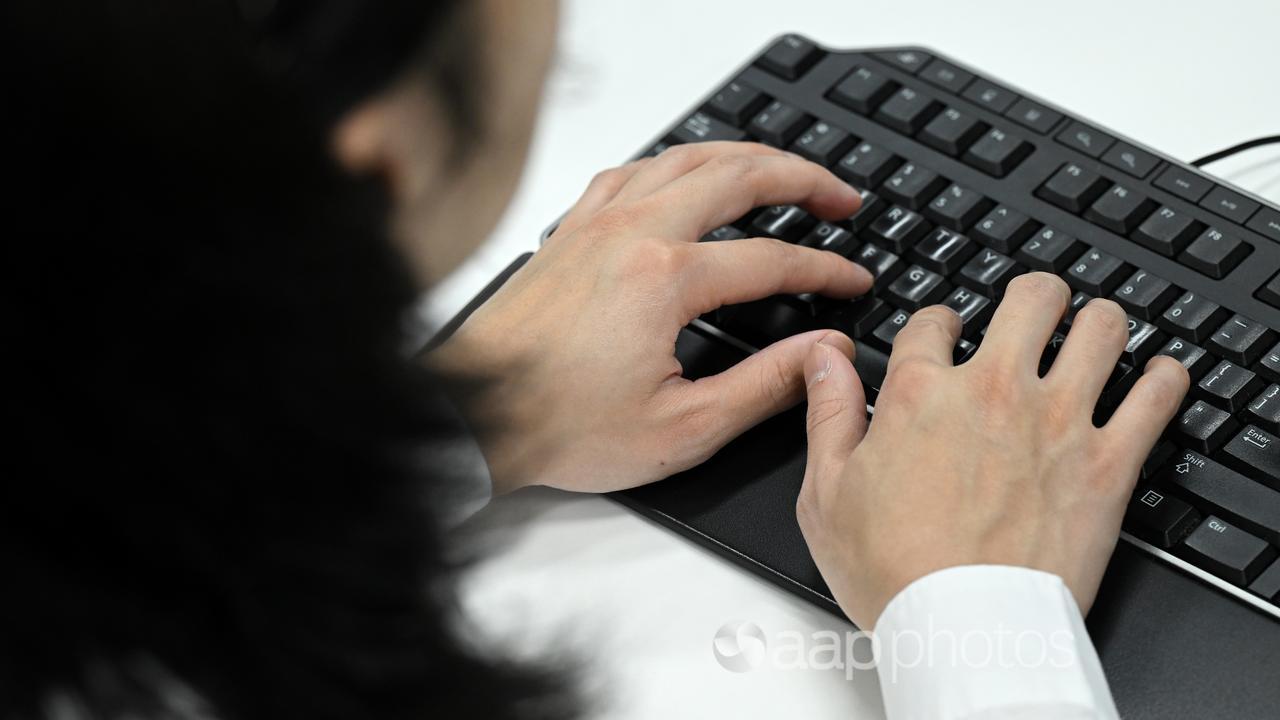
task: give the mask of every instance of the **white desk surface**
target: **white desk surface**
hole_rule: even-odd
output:
[[[1178,158],[1193,158],[1247,139],[1280,132],[1280,52],[1276,45],[1280,5],[1273,0],[1198,2],[1186,0],[1080,0],[1069,2],[914,0],[910,3],[826,0],[647,0],[573,0],[564,3],[559,54],[522,187],[489,243],[432,295],[427,314],[437,321],[451,316],[518,253],[536,248],[538,233],[573,201],[595,171],[625,159],[775,35],[794,30],[836,48],[917,44],[931,47]],[[711,648],[714,632],[729,620],[754,620],[770,639],[785,631],[849,630],[848,625],[602,498],[530,490],[500,500],[474,518],[473,525],[510,528],[511,534],[469,576],[463,597],[474,622],[522,653],[558,649],[582,663],[581,677],[599,703],[597,715],[612,718],[823,718],[882,717],[874,673],[768,669],[732,674],[715,663]],[[1222,177],[1270,199],[1280,200],[1280,148],[1270,147],[1213,166]]]

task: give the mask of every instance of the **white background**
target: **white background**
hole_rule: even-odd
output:
[[[651,0],[640,2],[578,0],[564,3],[559,54],[522,187],[489,243],[432,295],[427,312],[436,321],[447,319],[518,253],[535,248],[539,232],[570,204],[596,171],[626,159],[775,35],[794,30],[835,48],[916,44],[934,47],[958,60],[1176,157],[1190,159],[1253,137],[1280,132],[1280,3],[1268,0],[1225,2],[1150,1],[850,2],[839,0]],[[576,660],[601,716],[617,718],[785,717],[826,718],[880,717],[880,699],[873,674],[859,673],[847,681],[840,671],[766,669],[739,675],[724,670],[712,659],[711,640],[718,627],[731,620],[754,620],[773,641],[783,631],[847,630],[851,627],[600,498],[531,491],[500,500],[476,518],[475,525],[511,531],[466,582],[466,603],[475,623],[520,651],[553,651]],[[1271,147],[1213,166],[1223,177],[1269,199],[1280,200],[1280,148]]]

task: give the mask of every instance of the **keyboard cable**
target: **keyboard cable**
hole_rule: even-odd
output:
[[[1280,143],[1280,134],[1253,139],[1204,156],[1191,162],[1191,166],[1200,167],[1254,148],[1270,144]]]

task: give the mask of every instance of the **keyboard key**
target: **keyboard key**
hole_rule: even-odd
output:
[[[1238,470],[1248,476],[1259,480],[1274,489],[1280,489],[1280,440],[1274,435],[1254,425],[1247,425],[1244,429],[1237,432],[1223,447],[1222,456],[1224,463]]]
[[[1130,267],[1119,258],[1093,247],[1085,251],[1069,268],[1065,278],[1072,287],[1097,297],[1109,294],[1130,272]]]
[[[917,72],[927,64],[932,58],[930,54],[914,50],[897,51],[878,53],[877,57],[901,69],[913,74]]]
[[[883,349],[891,349],[894,340],[899,331],[905,326],[911,314],[903,310],[895,310],[872,332],[872,337]]]
[[[1275,561],[1248,586],[1250,592],[1274,603],[1280,604],[1280,561]]]
[[[867,269],[873,275],[875,291],[881,290],[900,274],[904,266],[897,255],[874,244],[866,243],[852,260]]]
[[[1057,141],[1092,158],[1099,158],[1116,140],[1108,135],[1077,121],[1073,121],[1056,137]]]
[[[932,199],[947,186],[948,181],[933,171],[913,163],[903,164],[883,185],[880,192],[891,201],[914,210],[920,210]]]
[[[1181,550],[1193,563],[1226,580],[1240,586],[1248,585],[1276,556],[1276,550],[1260,539],[1215,516],[1210,516],[1187,537]]]
[[[1036,223],[1022,213],[1005,206],[998,206],[992,210],[973,227],[972,234],[975,240],[1002,253],[1012,254],[1026,238],[1036,230]]]
[[[940,102],[911,88],[903,87],[893,94],[879,107],[874,116],[877,121],[903,134],[916,135],[942,107]]]
[[[1204,508],[1273,543],[1280,544],[1280,493],[1208,458],[1200,452],[1186,451],[1171,457],[1160,477],[1198,506]]]
[[[1095,224],[1118,234],[1127,236],[1131,232],[1156,209],[1155,203],[1147,197],[1141,195],[1122,185],[1114,185],[1100,197],[1086,210],[1084,217]]]
[[[992,205],[989,200],[977,192],[953,183],[952,185],[935,197],[924,210],[928,218],[941,225],[957,231],[961,231],[973,225],[987,210]]]
[[[699,242],[721,241],[739,239],[746,237],[743,231],[732,225],[724,225],[709,232],[700,239]]]
[[[1155,185],[1193,203],[1197,202],[1209,191],[1214,183],[1190,171],[1177,166],[1169,166],[1155,181]]]
[[[1141,367],[1158,352],[1165,340],[1165,335],[1156,328],[1156,326],[1136,318],[1128,316],[1128,339],[1122,355],[1122,360],[1127,363],[1136,367]]]
[[[1248,228],[1276,242],[1280,242],[1280,211],[1275,210],[1264,206],[1254,214],[1247,224]]]
[[[949,286],[942,276],[917,265],[913,265],[901,274],[886,290],[886,297],[892,304],[914,312],[925,306],[935,304],[946,297]]]
[[[763,141],[776,147],[787,147],[812,119],[802,111],[790,105],[776,101],[771,103],[752,120],[748,128],[751,133]]]
[[[857,242],[854,236],[850,231],[828,222],[820,222],[798,243],[799,245],[834,252],[843,256],[848,257],[856,248]]]
[[[1262,324],[1237,313],[1224,323],[1209,339],[1209,349],[1215,353],[1242,365],[1248,365],[1259,359],[1263,353],[1275,340],[1275,334]]]
[[[866,233],[870,239],[900,255],[906,251],[929,232],[930,226],[920,214],[898,206],[894,206],[886,211],[869,226]]]
[[[798,207],[793,205],[785,206],[770,206],[760,211],[750,223],[750,234],[757,236],[766,236],[794,242],[802,237],[815,222],[813,217]]]
[[[1002,295],[1006,287],[1013,277],[1023,273],[1023,269],[1013,259],[996,251],[984,248],[979,250],[962,268],[955,281],[989,297],[997,297]]]
[[[1192,291],[1187,291],[1169,308],[1161,315],[1158,324],[1167,331],[1198,344],[1204,344],[1227,317],[1227,311],[1215,303]]]
[[[974,337],[981,328],[985,327],[993,312],[994,306],[990,299],[970,289],[962,287],[957,287],[944,299],[943,304],[949,307],[959,315],[962,321],[962,337]]]
[[[1179,361],[1187,370],[1189,375],[1193,380],[1202,376],[1215,364],[1216,360],[1204,349],[1188,341],[1178,338],[1173,338],[1166,343],[1157,354],[1167,355]]]
[[[954,365],[958,365],[962,364],[972,357],[978,348],[974,343],[962,338],[957,340],[956,344],[953,349],[952,360]]]
[[[1094,297],[1086,293],[1077,291],[1072,296],[1069,302],[1060,325],[1064,332],[1069,330],[1078,312],[1086,306]]]
[[[977,245],[966,236],[944,228],[937,228],[911,249],[910,254],[913,260],[924,267],[948,276],[957,272],[977,250]]]
[[[730,82],[713,96],[706,108],[709,113],[735,126],[740,127],[764,107],[769,98],[755,88],[740,82]]]
[[[896,170],[901,163],[901,159],[882,147],[866,142],[861,142],[844,156],[834,168],[835,174],[858,187],[869,188],[878,186]]]
[[[861,339],[873,331],[888,315],[892,309],[883,299],[868,297],[864,297],[847,302],[836,303],[829,314],[824,319],[824,325],[841,331],[855,339]]]
[[[1075,238],[1052,228],[1044,227],[1023,245],[1016,254],[1016,259],[1032,269],[1061,274],[1084,249],[1084,245]]]
[[[731,335],[757,348],[761,348],[787,337],[816,328],[809,310],[796,303],[777,298],[767,299],[721,308],[718,314],[718,324]]]
[[[980,77],[964,91],[963,96],[997,114],[1004,113],[1017,97],[1014,93],[1002,87],[996,85]]]
[[[823,54],[814,44],[799,36],[789,34],[782,37],[759,58],[757,64],[767,70],[788,80],[795,80],[802,76]]]
[[[859,190],[861,204],[857,212],[847,220],[849,227],[855,232],[860,232],[878,217],[888,204],[885,200],[875,193],[865,187]]]
[[[1185,213],[1163,206],[1144,221],[1133,235],[1134,240],[1145,247],[1168,257],[1172,257],[1180,253],[1200,231],[1201,226],[1192,218]]]
[[[799,137],[789,149],[809,160],[824,166],[830,166],[848,150],[857,141],[849,133],[819,120]]]
[[[963,161],[995,177],[1003,177],[1011,171],[1032,152],[1032,146],[1022,138],[992,127],[963,154]]]
[[[952,93],[959,94],[973,79],[973,74],[944,61],[936,58],[919,73],[919,77],[928,82]]]
[[[1102,177],[1073,163],[1069,163],[1061,167],[1052,177],[1036,190],[1037,196],[1073,213],[1080,213],[1097,199],[1108,187],[1109,183]]]
[[[829,97],[837,103],[858,113],[865,115],[872,113],[898,86],[887,77],[877,72],[859,66],[840,81],[830,92]]]
[[[1280,342],[1270,348],[1264,355],[1256,367],[1256,370],[1263,376],[1271,381],[1280,382]]]
[[[671,139],[677,143],[692,143],[708,141],[738,141],[745,140],[747,136],[743,131],[706,113],[697,112],[686,120],[671,133]]]
[[[1223,360],[1194,386],[1193,393],[1220,408],[1224,408],[1233,413],[1241,411],[1263,386],[1263,381],[1255,373],[1227,360]]]
[[[1233,236],[1226,235],[1213,228],[1208,228],[1177,257],[1179,262],[1214,278],[1223,278],[1235,268],[1252,251],[1253,247]]]
[[[1221,216],[1240,224],[1245,224],[1252,215],[1261,207],[1259,203],[1221,186],[1214,186],[1204,198],[1200,200],[1199,205]]]
[[[922,142],[950,155],[957,156],[965,150],[987,130],[988,126],[971,116],[953,108],[947,108],[931,120],[924,128],[919,137]]]
[[[1276,273],[1255,295],[1260,299],[1274,307],[1280,307],[1280,273]]]
[[[1272,383],[1264,389],[1252,400],[1246,408],[1246,420],[1263,428],[1272,433],[1280,432],[1280,389],[1280,384]],[[1280,490],[1280,486],[1273,484],[1272,486]]]
[[[1143,179],[1156,167],[1159,161],[1156,157],[1127,143],[1119,142],[1111,147],[1103,156],[1102,161],[1110,166],[1115,167],[1138,179]]]
[[[1153,321],[1177,297],[1179,290],[1169,282],[1144,270],[1138,270],[1116,289],[1113,298],[1129,313],[1147,321]]]
[[[1038,364],[1038,373],[1041,378],[1048,374],[1066,339],[1066,335],[1059,332],[1054,332],[1051,337],[1044,350]]]
[[[1017,101],[1004,115],[1020,124],[1032,129],[1041,134],[1047,134],[1061,118],[1061,114],[1023,97]]]
[[[1200,522],[1201,516],[1192,506],[1178,498],[1148,486],[1139,486],[1130,501],[1124,517],[1124,526],[1126,530],[1162,549],[1169,549],[1181,542]]]
[[[1208,453],[1217,449],[1237,427],[1230,414],[1202,400],[1196,400],[1178,419],[1175,430],[1181,442],[1202,453]]]

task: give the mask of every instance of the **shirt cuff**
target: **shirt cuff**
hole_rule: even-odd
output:
[[[1102,669],[1072,594],[1057,575],[1021,567],[973,564],[939,570],[911,583],[888,603],[873,631],[878,653],[877,667],[888,720],[1008,718],[1119,718]]]

